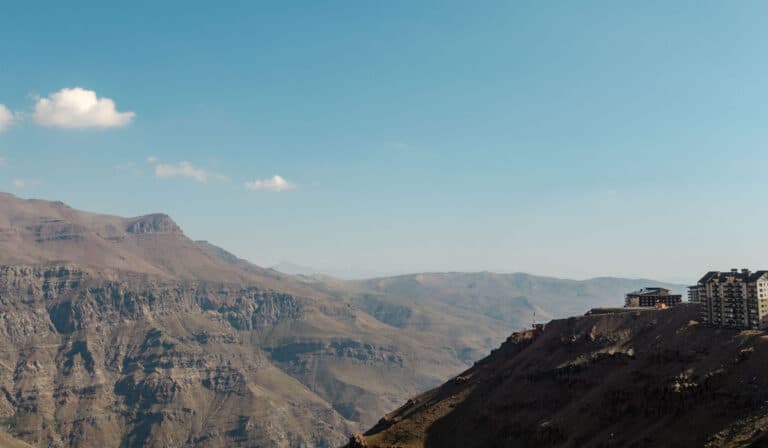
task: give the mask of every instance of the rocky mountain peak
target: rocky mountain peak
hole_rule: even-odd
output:
[[[126,226],[126,232],[134,234],[147,234],[170,233],[182,233],[181,229],[168,215],[160,213],[156,213],[129,219]]]

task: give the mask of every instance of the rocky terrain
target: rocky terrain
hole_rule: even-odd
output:
[[[107,279],[71,265],[43,267],[9,266],[0,270],[0,338],[4,343],[0,349],[0,414],[10,433],[36,446],[229,446],[234,441],[248,444],[324,446],[339,438],[349,425],[325,400],[270,363],[269,356],[250,340],[279,320],[297,320],[313,306],[287,295],[250,288],[237,288],[193,282],[163,284],[121,274],[118,279]],[[292,421],[290,431],[283,422]]]
[[[704,327],[696,322],[696,308],[690,304],[671,309],[578,317],[552,321],[541,331],[517,332],[489,356],[438,388],[414,397],[398,409],[387,415],[363,437],[359,437],[349,446],[386,447],[582,447],[732,447],[765,446],[768,434],[768,337],[762,331],[740,331]]]
[[[374,415],[392,408],[395,403],[459,369],[463,364],[449,339],[442,348],[435,337],[411,338],[345,303],[291,295],[259,287],[190,280],[162,280],[143,274],[91,270],[70,264],[5,266],[0,273],[0,423],[14,436],[36,446],[259,446],[331,446],[363,422],[374,422]]]
[[[434,387],[479,360],[530,317],[495,316],[484,307],[475,307],[475,295],[448,295],[456,276],[465,281],[463,274],[447,275],[445,288],[437,288],[434,281],[397,290],[385,288],[386,278],[367,283],[288,275],[256,266],[210,243],[190,240],[170,217],[159,213],[128,219],[78,211],[62,203],[23,199],[0,193],[0,446],[71,447],[221,447],[240,446],[293,447],[338,446],[352,433],[374,424],[379,417],[419,392]],[[529,288],[525,300],[545,316],[553,301]],[[594,294],[612,294],[589,289],[573,307],[585,310]],[[503,291],[497,286],[492,299],[503,308]],[[484,281],[470,291],[485,290]]]

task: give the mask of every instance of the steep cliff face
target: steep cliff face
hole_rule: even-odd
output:
[[[763,332],[738,331],[702,327],[695,322],[696,312],[691,305],[670,310],[583,317],[553,321],[541,332],[516,333],[491,355],[443,386],[416,397],[396,411],[384,417],[364,438],[369,447],[487,447],[491,446],[626,447],[753,446],[768,435],[768,363],[768,339]]]
[[[277,325],[301,320],[314,305],[289,295],[251,288],[239,288],[199,283],[160,283],[138,278],[108,281],[71,265],[50,267],[13,266],[0,269],[0,420],[10,433],[36,446],[137,446],[170,447],[185,446],[330,446],[342,439],[351,426],[327,402],[272,364],[269,356],[259,349],[257,333],[270,331]]]
[[[432,386],[465,366],[456,353],[461,341],[389,326],[342,300],[330,300],[320,293],[313,298],[247,284],[172,279],[141,273],[88,268],[71,264],[0,266],[0,426],[9,436],[38,447],[229,447],[233,446],[306,447],[338,446],[346,435],[367,425],[408,396]]]

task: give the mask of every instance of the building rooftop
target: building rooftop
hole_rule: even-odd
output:
[[[631,292],[626,295],[631,296],[643,296],[664,295],[669,295],[670,291],[669,289],[657,287],[646,287],[639,290]]]
[[[768,273],[768,270],[763,270],[752,272],[748,269],[733,269],[729,271],[722,272],[718,271],[712,271],[708,272],[699,280],[699,284],[703,284],[712,281],[719,281],[734,280],[750,282],[754,282]]]

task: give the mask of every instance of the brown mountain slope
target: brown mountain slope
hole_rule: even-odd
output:
[[[428,327],[393,327],[354,305],[358,291],[312,283],[253,265],[207,243],[192,241],[165,215],[124,218],[81,212],[61,204],[0,195],[0,262],[8,263],[0,268],[0,428],[36,446],[326,446],[338,443],[349,432],[366,425],[407,397],[443,381],[489,350],[509,329],[494,320],[418,308],[417,313],[429,317]]]
[[[37,446],[63,447],[68,446],[199,446],[222,447],[237,445],[284,446],[328,446],[343,435],[350,425],[323,399],[274,365],[253,339],[279,322],[295,322],[314,314],[317,305],[310,300],[258,289],[200,282],[165,282],[143,276],[122,274],[112,281],[71,265],[52,267],[7,266],[0,271],[0,396],[0,422],[15,436]]]
[[[582,317],[551,321],[541,333],[527,332],[514,335],[487,358],[443,386],[416,397],[386,417],[364,437],[369,447],[626,447],[758,446],[768,433],[768,337],[764,332],[728,330],[703,327],[695,322],[696,313],[693,306],[682,306],[671,310]]]
[[[0,432],[0,448],[32,448],[31,445],[25,443],[17,439],[16,439],[1,431]]]
[[[332,446],[408,397],[465,368],[458,348],[473,344],[473,338],[448,337],[388,326],[344,302],[289,294],[254,286],[190,280],[169,280],[138,273],[96,271],[72,265],[16,266],[0,267],[0,424],[15,436],[37,446],[191,446],[214,447],[237,446]],[[490,331],[477,325],[476,334]]]
[[[300,292],[309,292],[287,276],[272,270],[260,268],[245,262],[237,263],[222,257],[210,244],[193,242],[170,217],[164,214],[153,214],[131,218],[103,215],[76,210],[62,203],[39,200],[25,200],[6,193],[0,193],[0,265],[75,262],[81,266],[102,270],[108,269],[149,274],[164,278],[256,283],[269,287],[278,287],[282,290],[295,288]]]

